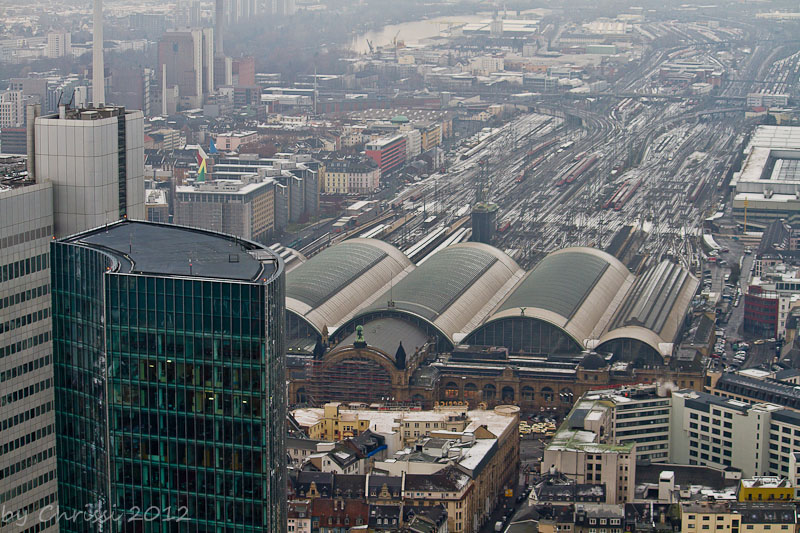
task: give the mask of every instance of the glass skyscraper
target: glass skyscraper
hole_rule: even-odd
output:
[[[262,245],[207,231],[143,222],[123,222],[52,242],[53,329],[58,493],[61,531],[97,531],[278,532],[286,529],[286,491],[284,333],[284,274],[282,260]]]

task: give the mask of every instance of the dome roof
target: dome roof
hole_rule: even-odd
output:
[[[597,370],[605,368],[608,365],[604,358],[595,352],[590,352],[585,356],[581,362],[580,366],[587,370]]]

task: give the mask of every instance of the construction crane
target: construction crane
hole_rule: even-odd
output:
[[[366,39],[366,42],[369,48],[369,50],[370,54],[374,54],[374,47],[372,41],[368,39]]]

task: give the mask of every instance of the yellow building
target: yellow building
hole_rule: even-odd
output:
[[[349,155],[344,157],[331,157],[324,160],[325,169],[324,176],[324,192],[328,193],[349,194],[369,194],[378,189],[380,185],[381,172],[379,167],[369,158]]]
[[[732,511],[727,503],[691,502],[681,504],[681,533],[706,533],[716,531],[740,531],[741,519],[741,515]]]
[[[474,481],[455,466],[449,466],[433,474],[409,474],[404,476],[403,500],[406,505],[433,506],[442,505],[447,509],[448,523],[448,531],[456,533],[472,533],[477,530],[474,526],[476,517],[474,510],[475,503],[474,486]]]
[[[689,502],[681,504],[681,533],[712,533],[716,531],[721,531],[735,533],[772,533],[784,531],[793,533],[797,528],[797,511],[794,503],[775,501],[771,502],[721,502],[715,503],[705,502]]]
[[[750,479],[742,479],[739,484],[737,494],[738,502],[763,501],[793,501],[793,488],[790,481],[787,479],[775,476],[757,476]]]
[[[421,136],[421,148],[423,152],[425,152],[437,146],[441,143],[442,135],[441,125],[437,123],[432,123],[425,126],[420,126]]]
[[[329,403],[324,406],[324,413],[322,418],[313,425],[306,428],[310,439],[317,440],[331,441],[333,442],[356,436],[369,428],[370,423],[370,419],[359,419],[358,415],[352,412],[344,413],[340,413],[340,403]]]

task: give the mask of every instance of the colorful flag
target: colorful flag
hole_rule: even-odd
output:
[[[200,153],[198,153],[197,156],[199,168],[198,169],[197,182],[205,182],[206,175],[207,169],[206,159],[202,157]]]
[[[209,153],[211,154],[215,154],[217,153],[217,149],[214,142],[213,138],[211,139],[210,140]]]

